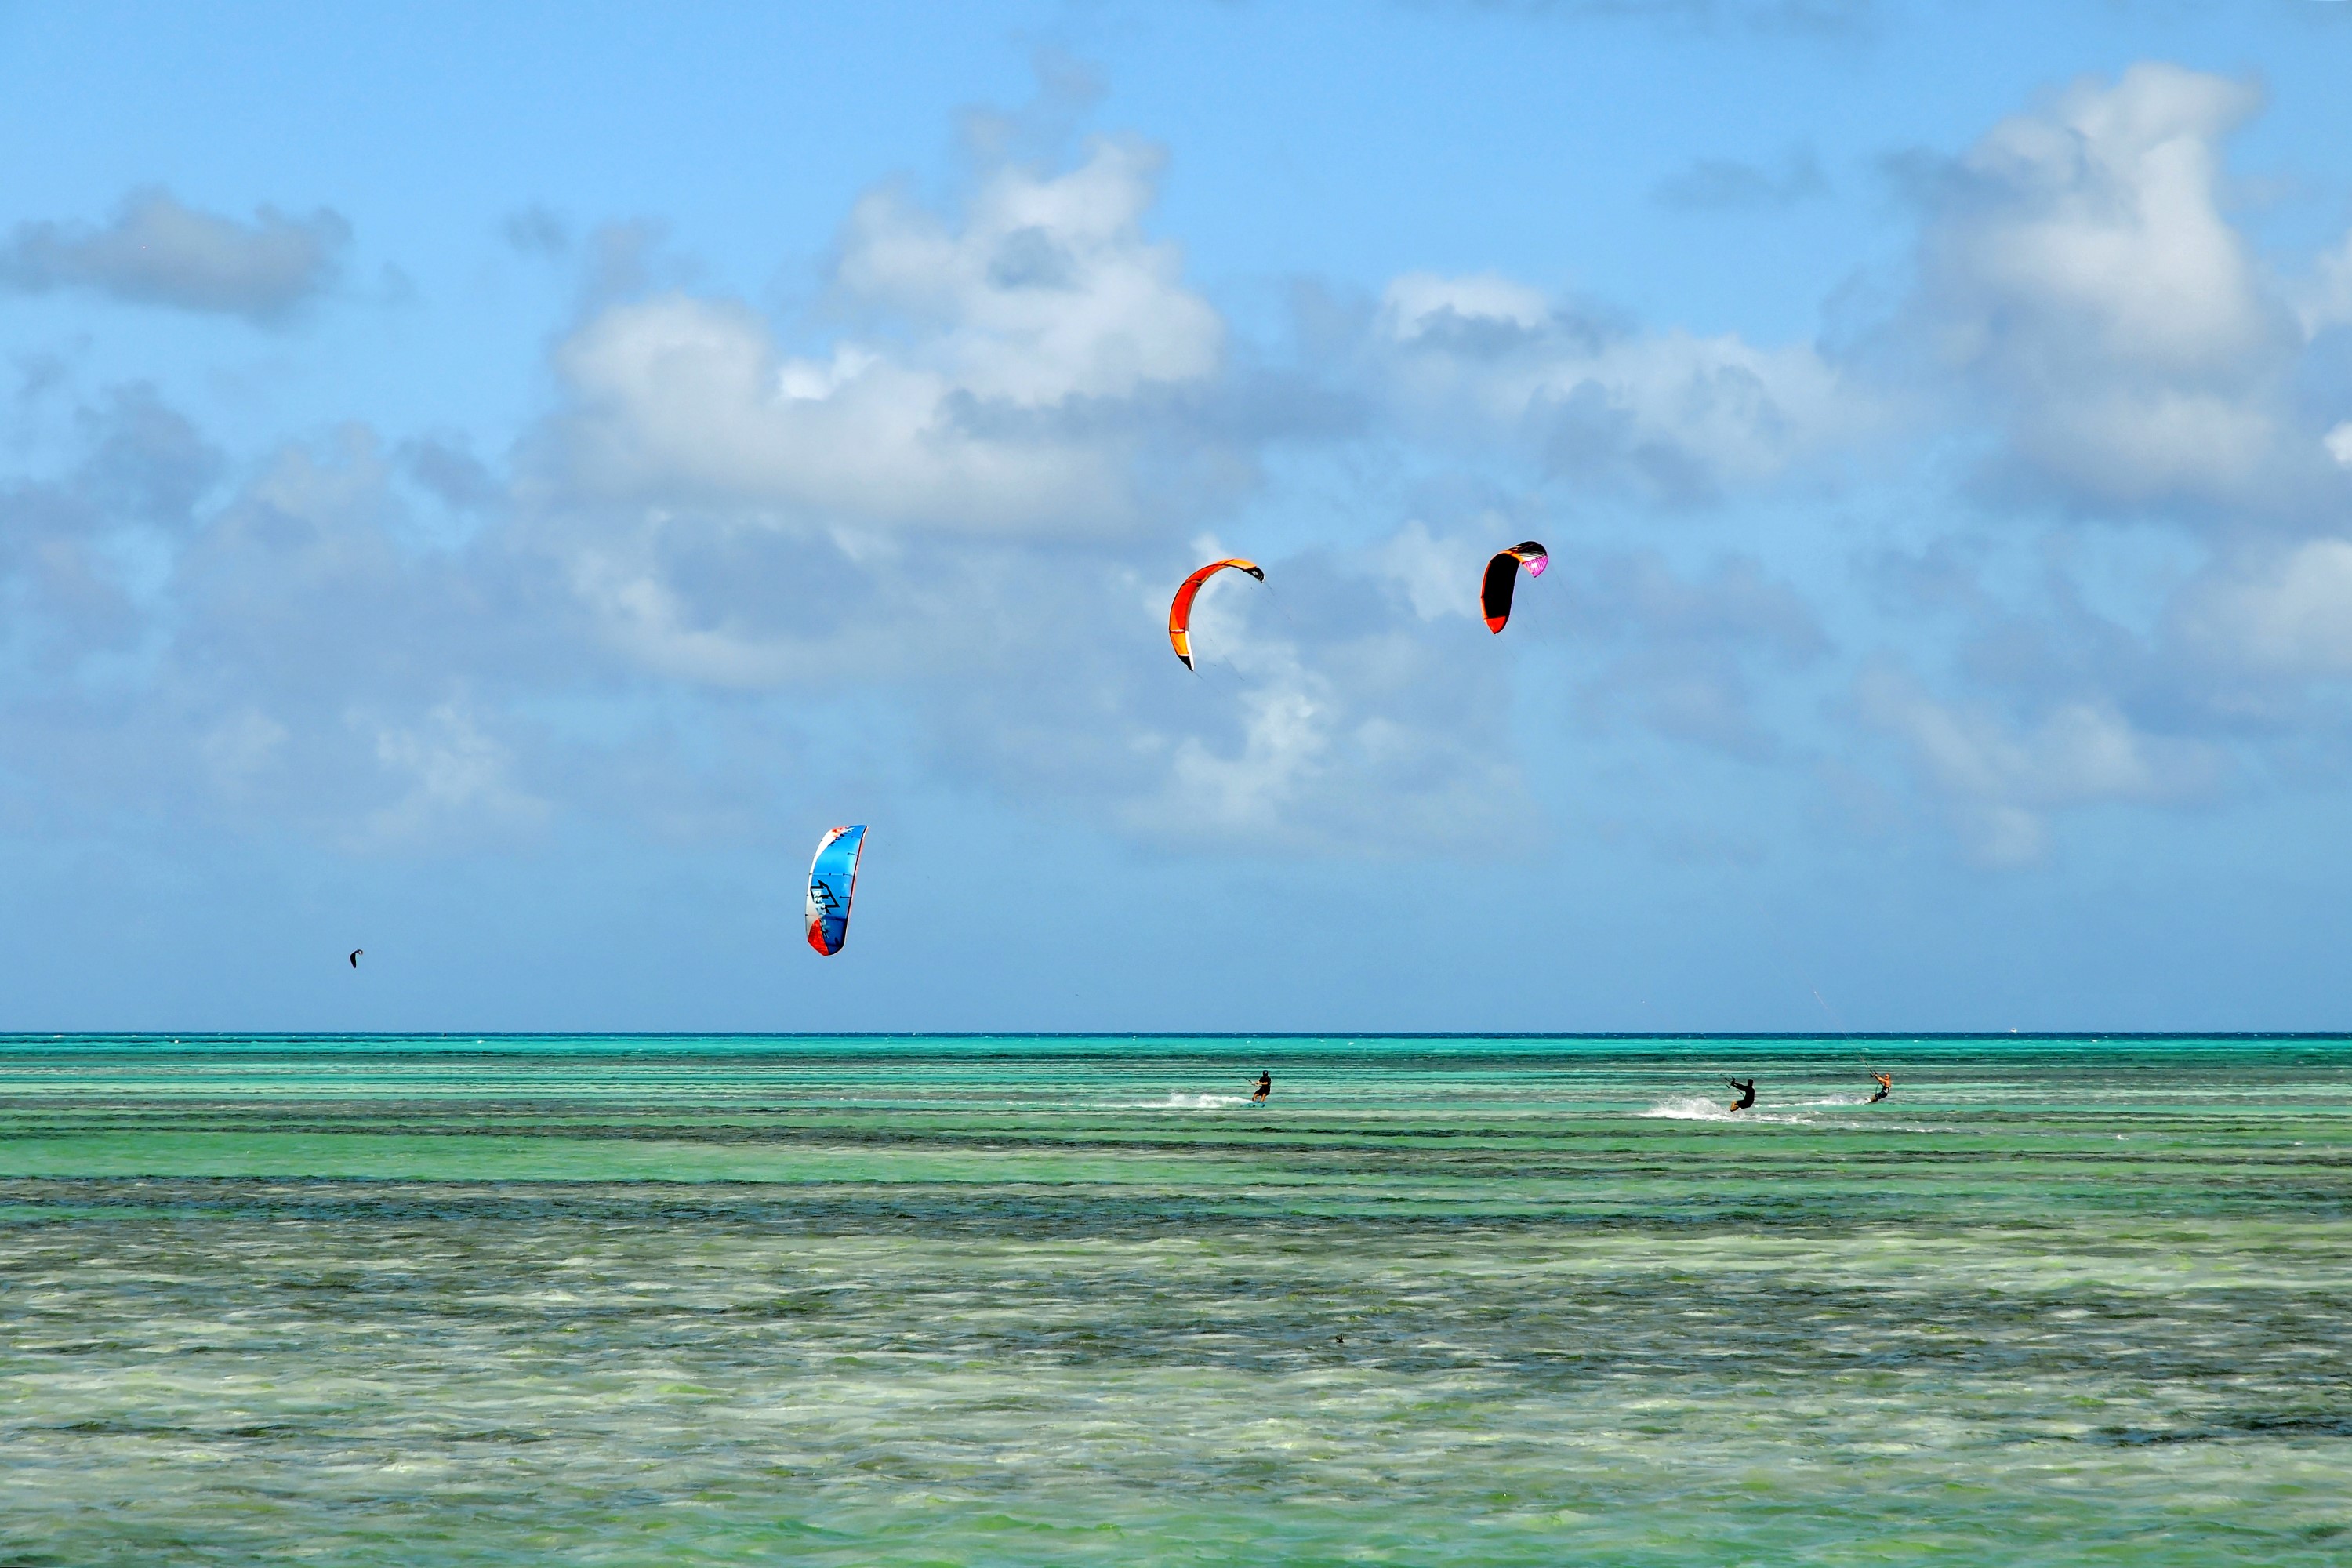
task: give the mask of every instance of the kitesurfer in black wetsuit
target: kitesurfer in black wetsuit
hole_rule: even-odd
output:
[[[1728,1110],[1735,1112],[1752,1108],[1756,1100],[1755,1079],[1742,1081],[1727,1077],[1726,1083],[1739,1092],[1740,1099],[1729,1105]]]
[[[1266,1103],[1270,1098],[1272,1083],[1269,1071],[1262,1071],[1251,1098],[1253,1103],[1259,1104]]]
[[[1891,1075],[1874,1073],[1871,1075],[1879,1086],[1876,1092],[1872,1096],[1868,1103],[1876,1103],[1889,1098],[1891,1094]]]

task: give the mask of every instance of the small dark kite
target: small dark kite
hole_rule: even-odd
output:
[[[1491,633],[1499,634],[1508,620],[1517,574],[1523,564],[1529,577],[1540,576],[1548,565],[1548,552],[1538,542],[1529,541],[1498,552],[1490,559],[1484,574],[1481,592],[1483,616]]]

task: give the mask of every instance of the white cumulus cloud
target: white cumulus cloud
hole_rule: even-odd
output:
[[[1500,277],[1409,274],[1391,280],[1383,296],[1374,339],[1381,380],[1398,410],[1423,431],[1498,432],[1554,471],[1580,479],[1612,479],[1676,501],[1709,498],[1727,486],[1765,480],[1871,423],[1865,407],[1847,395],[1838,373],[1808,345],[1760,348],[1734,334],[1701,337],[1677,331],[1641,334],[1557,309],[1540,292]]]
[[[29,292],[80,288],[127,301],[269,321],[282,317],[331,286],[351,234],[347,222],[329,210],[297,218],[265,205],[247,222],[187,206],[160,188],[132,192],[108,223],[99,226],[44,221],[20,224],[0,247],[0,286]]]
[[[2352,469],[2352,421],[2346,421],[2332,427],[2323,439],[2324,445],[2331,458],[2341,467]]]
[[[2056,700],[2028,723],[2013,724],[1984,704],[1952,704],[1940,700],[1899,669],[1881,665],[1864,670],[1856,686],[1857,705],[1865,722],[1901,741],[1920,780],[1948,805],[1972,856],[1995,867],[2031,864],[2046,854],[2049,814],[2057,808],[2101,803],[2177,805],[2206,797],[2222,782],[2227,756],[2206,742],[2146,733],[2109,701],[2094,697]]]
[[[556,361],[575,404],[562,428],[568,482],[588,495],[730,507],[749,518],[863,531],[912,529],[999,536],[1097,534],[1132,526],[1141,511],[1132,468],[1144,442],[1135,408],[1160,392],[1200,386],[1220,370],[1223,318],[1182,282],[1180,253],[1142,233],[1159,161],[1130,142],[1098,142],[1077,167],[1057,174],[1009,164],[988,174],[953,222],[886,188],[861,200],[846,226],[831,280],[832,302],[864,329],[817,354],[788,353],[770,321],[738,301],[676,294],[606,307],[562,344]]]
[[[2253,86],[2161,63],[2140,63],[2112,83],[2084,80],[2033,111],[2000,121],[1942,174],[1923,242],[1923,305],[1939,357],[1983,394],[2018,465],[2072,500],[2095,505],[2274,503],[2309,467],[2297,461],[2287,380],[2303,337],[2286,304],[2223,209],[2222,143],[2262,103]]]
[[[2293,677],[2352,675],[2352,541],[2323,537],[2257,556],[2191,585],[2176,608],[2176,621],[2197,653],[2232,665]]]

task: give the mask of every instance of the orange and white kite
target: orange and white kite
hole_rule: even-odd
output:
[[[1178,589],[1171,606],[1168,626],[1170,639],[1176,655],[1188,669],[1194,668],[1190,635],[1190,625],[1194,601],[1207,579],[1220,571],[1229,568],[1244,572],[1264,584],[1265,573],[1255,563],[1238,558],[1227,558],[1203,566],[1186,578]]]

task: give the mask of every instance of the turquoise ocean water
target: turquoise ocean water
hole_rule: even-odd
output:
[[[2341,1563],[2352,1560],[2352,1038],[213,1038],[8,1037],[0,1047],[0,1563],[1098,1564]],[[1757,1112],[1725,1114],[1728,1072],[1760,1079]],[[1895,1074],[1895,1098],[1866,1107],[1866,1066]],[[1268,1108],[1243,1100],[1259,1068],[1276,1079]]]

